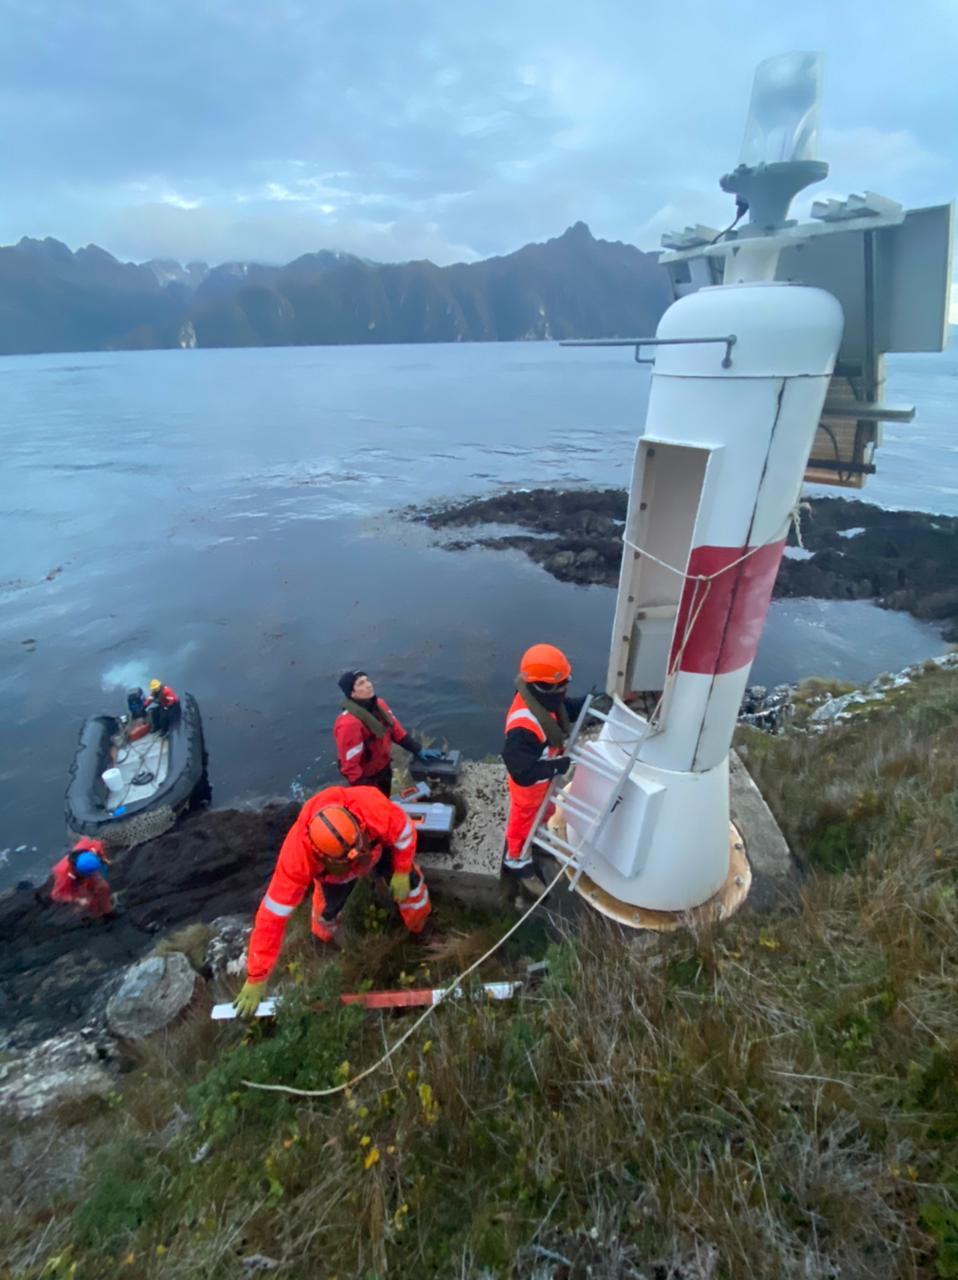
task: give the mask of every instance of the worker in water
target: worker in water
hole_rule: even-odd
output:
[[[391,793],[392,780],[391,747],[394,742],[425,762],[439,759],[443,753],[431,748],[425,748],[405,730],[383,698],[377,696],[373,683],[365,671],[347,671],[339,679],[339,686],[344,695],[341,711],[334,724],[334,735],[340,772],[351,786],[376,786],[387,798]]]
[[[517,890],[536,894],[534,879],[542,880],[530,850],[525,850],[526,841],[553,778],[565,774],[573,763],[563,752],[574,718],[578,716],[584,699],[568,699],[567,694],[572,667],[562,650],[550,644],[534,644],[523,654],[516,683],[516,694],[507,713],[502,756],[507,770],[510,801],[501,868],[503,879],[514,883]],[[551,815],[551,804],[543,815],[543,821]]]
[[[432,908],[426,883],[415,861],[416,830],[404,811],[370,786],[346,787],[335,785],[322,790],[307,801],[284,840],[270,883],[256,913],[247,956],[247,980],[235,1002],[240,1016],[252,1016],[266,989],[267,980],[279,956],[287,920],[313,884],[311,932],[321,948],[338,943],[343,909],[359,878],[370,876],[387,881],[405,926],[413,936],[422,933]]]
[[[71,905],[78,914],[97,921],[111,918],[114,910],[112,896],[106,877],[108,862],[103,841],[83,837],[52,869],[53,885],[50,895],[51,901]]]
[[[166,735],[177,719],[180,713],[180,700],[171,688],[155,678],[150,681],[148,698],[145,704],[145,709],[149,717],[151,730],[161,736]]]

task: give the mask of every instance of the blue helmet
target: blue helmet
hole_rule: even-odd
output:
[[[105,870],[105,865],[98,855],[90,850],[84,850],[77,855],[74,864],[75,873],[82,877],[93,875],[98,873],[103,874]]]

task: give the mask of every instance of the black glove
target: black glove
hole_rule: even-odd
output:
[[[554,766],[555,776],[564,776],[570,769],[573,763],[570,757],[566,756],[560,756],[554,760]]]

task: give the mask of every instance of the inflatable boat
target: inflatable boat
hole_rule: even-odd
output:
[[[191,694],[183,693],[177,713],[164,734],[153,731],[148,721],[100,714],[87,719],[82,726],[66,793],[66,821],[70,836],[98,836],[110,845],[129,846],[151,838],[170,828],[184,809],[208,802],[209,794],[202,723],[198,704]]]

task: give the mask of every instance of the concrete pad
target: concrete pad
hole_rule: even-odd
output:
[[[798,866],[783,834],[757,786],[736,752],[730,752],[730,802],[732,819],[742,834],[753,875],[753,882],[747,903],[753,910],[768,910],[792,899],[800,878]]]
[[[468,814],[453,835],[450,853],[422,853],[419,858],[431,887],[476,905],[501,905],[498,876],[508,805],[506,773],[502,760],[466,762],[455,789],[465,802]],[[740,758],[732,751],[730,759],[730,798],[732,818],[744,839],[754,879],[747,903],[754,909],[763,910],[783,904],[799,881],[798,869],[780,828]]]
[[[441,893],[446,893],[470,903],[491,906],[501,905],[498,875],[508,807],[508,796],[505,767],[501,760],[466,762],[454,789],[465,804],[467,812],[463,822],[455,829],[449,853],[423,853],[418,857],[429,884]]]

